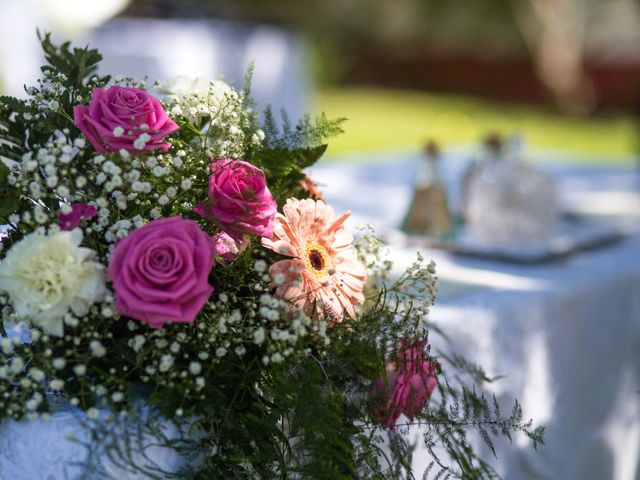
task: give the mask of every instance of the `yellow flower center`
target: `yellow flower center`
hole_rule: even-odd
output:
[[[326,249],[316,241],[309,241],[306,246],[304,254],[304,258],[306,269],[316,280],[324,280],[327,276],[331,274],[332,266],[331,259]]]

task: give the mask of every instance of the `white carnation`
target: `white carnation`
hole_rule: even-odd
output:
[[[32,233],[13,246],[0,266],[0,289],[8,293],[16,313],[21,317],[30,318],[32,322],[51,335],[62,336],[65,315],[71,310],[76,316],[84,316],[92,304],[101,300],[105,293],[104,267],[95,260],[95,251],[80,246],[83,236],[80,228],[72,231],[60,231],[47,235],[40,231]]]

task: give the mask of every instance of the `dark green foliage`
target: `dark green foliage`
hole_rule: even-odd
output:
[[[258,166],[264,170],[268,181],[269,188],[279,205],[283,205],[286,199],[290,197],[302,198],[308,196],[300,182],[306,177],[303,169],[313,165],[326,151],[327,145],[320,145],[315,147],[307,147],[290,150],[284,147],[264,148],[259,151],[253,161]]]
[[[85,81],[97,71],[98,63],[102,60],[102,56],[96,49],[82,48],[74,48],[70,50],[70,42],[66,42],[58,47],[51,42],[51,33],[46,33],[43,35],[39,33],[39,38],[44,51],[45,58],[49,64],[42,67],[42,71],[53,69],[55,72],[64,74],[69,81],[70,87],[75,90],[79,90],[83,88]],[[104,77],[100,80],[104,83],[108,82],[109,77]]]
[[[6,224],[8,216],[16,211],[19,203],[19,194],[16,189],[9,185],[7,180],[9,173],[9,169],[4,162],[0,161],[0,220],[3,220]]]
[[[22,116],[17,114],[28,112],[28,107],[26,103],[13,97],[4,96],[0,96],[0,159],[4,158],[15,161],[19,161],[25,151],[24,145],[26,141],[25,134],[27,130],[27,126]]]
[[[110,80],[109,76],[98,77],[95,73],[102,57],[98,51],[88,47],[71,49],[69,41],[57,47],[51,40],[51,33],[43,34],[38,34],[48,64],[41,67],[46,79],[36,87],[31,87],[35,93],[40,95],[41,101],[55,98],[57,103],[56,116],[52,118],[40,118],[36,115],[39,111],[33,103],[7,96],[0,96],[0,156],[18,161],[29,145],[42,145],[47,142],[55,129],[75,129],[73,122],[73,106],[77,105],[80,97],[85,104],[90,99],[92,87],[103,87]],[[52,88],[51,82],[58,82],[59,87]],[[24,114],[32,116],[29,120],[24,119]]]

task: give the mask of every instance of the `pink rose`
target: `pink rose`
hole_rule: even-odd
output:
[[[98,88],[93,88],[91,101],[89,105],[79,105],[74,107],[74,122],[76,126],[87,138],[97,152],[116,151],[123,149],[132,152],[138,151],[167,150],[172,144],[163,141],[164,137],[174,131],[179,129],[178,125],[169,118],[158,100],[145,91],[131,87],[112,86],[106,89]]]
[[[83,220],[91,219],[97,215],[97,211],[96,207],[88,204],[79,203],[71,205],[71,212],[67,213],[60,213],[58,217],[58,224],[61,230],[68,231],[72,230],[80,225]]]
[[[116,295],[116,307],[119,313],[143,321],[156,328],[161,328],[166,323],[192,323],[213,292],[213,288],[208,282],[209,273],[214,265],[215,245],[213,239],[200,229],[194,221],[182,219],[179,215],[167,218],[153,221],[133,231],[117,244],[110,260],[108,270]]]
[[[404,413],[411,421],[423,409],[431,395],[437,386],[437,374],[440,366],[435,362],[429,360],[425,353],[426,338],[425,340],[417,340],[412,343],[404,342],[397,354],[395,361],[389,362],[386,367],[386,379],[378,378],[373,384],[371,395],[374,416],[380,424],[387,428],[393,428],[400,415]]]
[[[273,232],[273,222],[277,209],[277,204],[267,187],[264,172],[260,169],[244,161],[228,159],[223,159],[214,162],[211,167],[211,174],[209,178],[209,202],[200,203],[194,208],[194,212],[202,216],[220,227],[237,242],[241,242],[244,234],[270,238]]]

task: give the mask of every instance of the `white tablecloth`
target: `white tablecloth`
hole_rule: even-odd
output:
[[[439,322],[454,342],[449,346],[434,334],[431,339],[433,348],[463,353],[471,360],[484,366],[490,375],[507,375],[489,387],[506,407],[516,398],[521,401],[525,416],[546,427],[546,445],[535,452],[523,438],[516,438],[511,446],[507,440],[496,443],[497,459],[490,463],[507,479],[592,479],[637,480],[640,476],[640,236],[633,236],[610,247],[576,255],[563,262],[536,266],[519,266],[483,260],[465,259],[434,250],[423,251],[426,257],[435,258],[439,277],[444,280],[443,292],[432,312],[432,319]],[[339,211],[352,208],[356,222],[372,221],[382,233],[397,227],[402,220],[412,193],[413,174],[420,159],[415,155],[401,155],[345,165],[326,163],[314,168],[314,178],[323,185],[329,202]],[[616,198],[621,209],[636,208],[640,203],[633,190],[638,184],[637,174],[630,168],[575,167],[547,164],[542,167],[550,170],[559,181],[564,204],[597,210],[616,209]],[[445,179],[456,206],[463,155],[450,155],[444,162]],[[415,249],[394,245],[391,252],[399,268],[415,259]],[[417,451],[414,463],[418,479],[430,460],[424,452]]]
[[[633,236],[614,246],[574,256],[564,262],[529,267],[458,258],[433,249],[422,253],[436,260],[442,284],[441,293],[431,317],[442,325],[453,341],[450,346],[434,334],[430,340],[434,349],[460,352],[485,367],[490,375],[507,375],[490,387],[506,408],[516,397],[523,403],[524,415],[547,427],[546,444],[537,453],[520,437],[511,445],[504,441],[496,442],[497,458],[491,463],[507,479],[640,480],[640,236]],[[314,169],[314,177],[325,186],[326,198],[339,211],[352,208],[356,222],[371,220],[383,233],[400,224],[409,200],[418,156],[408,155],[385,162],[348,164],[324,163]],[[65,440],[68,432],[83,440],[86,436],[75,415],[68,411],[57,414],[50,424],[4,422],[0,429],[0,480],[56,480],[74,477],[79,471],[63,459],[82,461],[86,451],[81,445]],[[567,194],[565,201],[587,209],[592,198],[624,199],[620,208],[634,207],[636,178],[630,170],[552,167]],[[455,185],[462,167],[459,157],[447,158],[445,174],[455,198]],[[390,249],[399,269],[415,259],[415,249],[394,245]],[[182,460],[163,451],[146,452],[168,469],[174,469]],[[414,461],[417,479],[431,459],[418,449]],[[119,471],[113,478],[142,478]],[[596,207],[615,207],[615,200]]]

